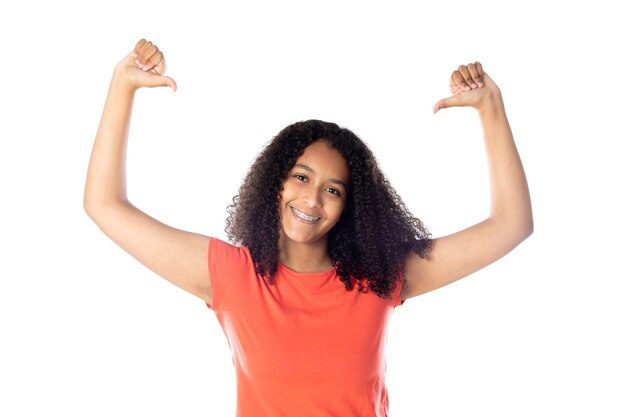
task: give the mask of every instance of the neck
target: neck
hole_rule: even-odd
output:
[[[323,272],[328,271],[332,266],[332,261],[328,253],[327,241],[321,242],[317,244],[306,244],[289,241],[286,239],[280,239],[279,244],[279,262],[291,269],[298,272],[308,273]]]

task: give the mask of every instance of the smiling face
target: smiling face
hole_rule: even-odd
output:
[[[339,220],[345,206],[350,176],[346,161],[337,150],[333,149],[326,141],[320,140],[308,146],[289,172],[280,195],[281,244],[293,243],[323,245],[327,244],[328,233]]]

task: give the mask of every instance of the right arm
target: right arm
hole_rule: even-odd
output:
[[[149,216],[130,203],[126,191],[126,146],[135,92],[142,87],[170,86],[175,92],[176,84],[171,78],[163,76],[165,65],[163,55],[153,43],[140,40],[134,50],[116,66],[111,82],[90,159],[84,193],[84,207],[87,213],[102,231],[119,246],[148,268],[177,286],[212,305],[212,295],[208,267],[208,253],[209,237],[176,229],[166,225]]]

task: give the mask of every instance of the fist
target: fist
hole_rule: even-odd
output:
[[[149,41],[142,39],[136,43],[134,50],[129,53],[116,67],[115,76],[126,85],[129,89],[134,90],[144,87],[170,86],[175,92],[177,87],[175,81],[171,78],[164,75],[166,68],[166,62],[163,54],[156,45]]]
[[[498,87],[484,71],[481,62],[476,62],[465,65],[462,65],[450,75],[449,85],[451,96],[447,98],[440,100],[436,103],[433,109],[435,113],[440,109],[450,107],[470,106],[479,110],[484,106],[486,101],[496,99],[500,97],[500,92]]]

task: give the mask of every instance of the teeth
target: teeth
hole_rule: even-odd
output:
[[[298,210],[292,207],[293,212],[300,218],[304,220],[312,222],[313,221],[315,221],[319,219],[319,217],[317,217],[309,216]]]

